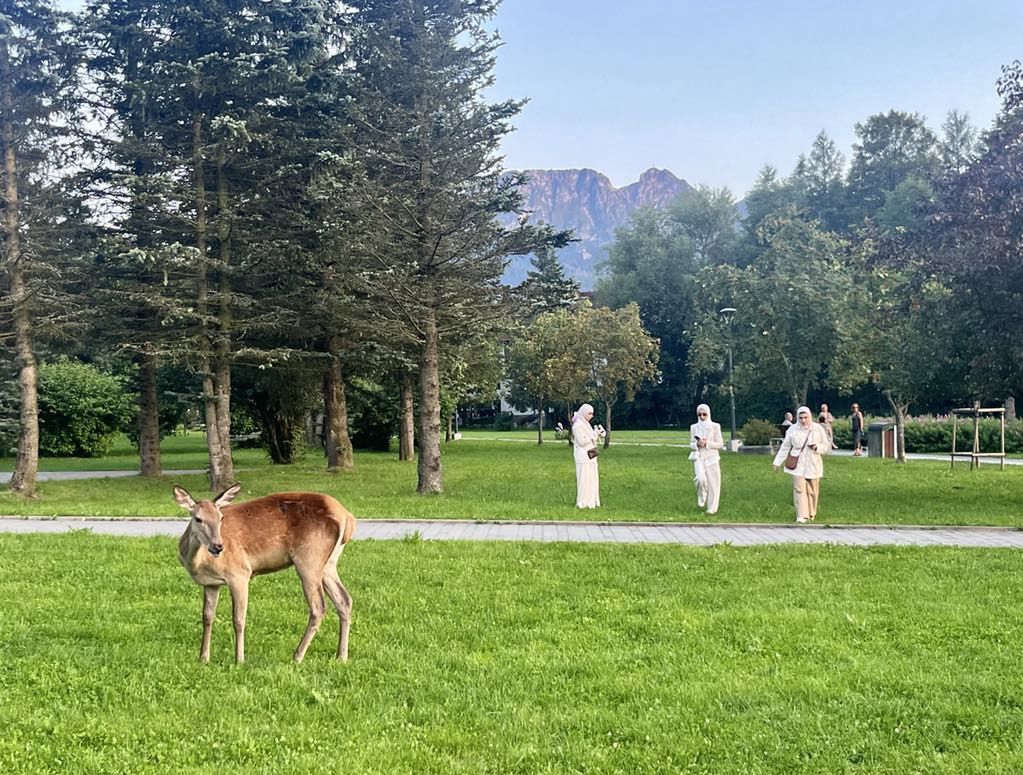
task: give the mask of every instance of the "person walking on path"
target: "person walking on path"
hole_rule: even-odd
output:
[[[585,403],[579,407],[572,419],[571,427],[577,484],[577,509],[600,507],[598,465],[598,442],[604,433],[601,427],[593,428],[590,422],[595,412],[591,404]]]
[[[720,424],[711,421],[710,407],[706,404],[700,404],[697,408],[697,422],[690,427],[690,446],[692,450],[689,456],[694,465],[694,479],[696,490],[698,507],[705,508],[708,515],[713,515],[718,511],[721,485],[720,460],[720,451],[724,446]]]
[[[797,522],[804,523],[816,519],[819,496],[820,480],[823,476],[823,464],[822,455],[829,453],[832,446],[830,438],[822,425],[812,421],[810,409],[804,405],[797,409],[797,423],[789,428],[773,463],[774,470],[778,471],[784,465],[785,472],[792,477],[794,503]]]
[[[865,418],[861,411],[858,403],[852,403],[851,423],[854,451],[855,456],[862,456],[862,447],[863,433],[865,425]]]

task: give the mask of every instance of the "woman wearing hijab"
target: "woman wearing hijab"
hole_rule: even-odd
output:
[[[797,522],[802,523],[815,520],[819,495],[819,481],[823,475],[823,466],[822,455],[830,452],[832,444],[826,429],[818,423],[813,422],[810,410],[807,406],[800,406],[797,411],[797,421],[787,431],[782,444],[773,462],[774,470],[778,471],[784,463],[785,472],[792,476],[794,502]],[[795,456],[795,466],[791,468],[786,462],[790,456]]]
[[[708,515],[714,515],[718,509],[720,493],[720,451],[724,446],[720,424],[711,421],[710,407],[706,404],[700,404],[697,408],[697,422],[690,427],[691,447],[689,458],[694,464],[694,480],[696,488],[698,506],[705,509]]]
[[[595,508],[600,507],[598,467],[598,441],[603,435],[602,428],[594,429],[590,422],[594,413],[593,407],[588,403],[580,406],[572,419],[572,435],[577,484],[577,508]]]

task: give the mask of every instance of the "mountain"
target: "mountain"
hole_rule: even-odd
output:
[[[693,187],[667,170],[652,168],[641,174],[638,181],[616,189],[606,176],[592,169],[550,170],[525,170],[530,179],[524,188],[525,208],[533,222],[546,222],[559,229],[572,229],[578,241],[560,250],[558,255],[568,274],[578,280],[585,291],[594,285],[595,264],[605,257],[607,246],[614,240],[615,229],[628,224],[631,214],[640,207],[664,208],[680,195]],[[529,268],[529,257],[514,257],[504,277],[505,282],[513,285],[523,281]]]

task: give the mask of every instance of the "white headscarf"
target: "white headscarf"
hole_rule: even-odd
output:
[[[586,415],[594,411],[592,405],[584,402],[578,409],[572,418],[571,423],[573,426],[577,420],[583,420],[588,422]]]
[[[804,412],[810,417],[811,423],[811,427],[813,422],[813,414],[807,406],[799,406],[796,412],[796,423],[799,427],[803,427],[801,423],[799,423],[799,415]]]
[[[701,410],[705,410],[707,414],[707,418],[699,418],[695,426],[697,435],[704,439],[708,438],[712,429],[710,407],[706,404],[700,404],[697,408],[697,415]]]

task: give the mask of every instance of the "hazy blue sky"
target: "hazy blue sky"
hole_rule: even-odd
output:
[[[595,168],[607,174],[616,186],[627,184],[650,166],[665,167],[692,183],[730,187],[737,196],[744,194],[765,162],[788,174],[822,128],[830,134],[849,159],[856,121],[893,108],[922,113],[936,132],[950,109],[966,111],[981,128],[988,126],[1000,107],[994,86],[1002,65],[1023,56],[1023,1],[985,0],[974,3],[933,0],[761,1],[689,0],[505,0],[494,23],[505,43],[498,57],[496,95],[530,97],[505,148],[510,168]]]
[[[821,129],[828,131],[849,158],[856,122],[892,108],[922,113],[936,132],[950,109],[966,111],[981,128],[988,126],[1000,106],[994,87],[1002,65],[1023,56],[1023,3],[1019,0],[845,0],[504,0],[494,24],[503,38],[493,96],[530,98],[504,148],[511,168],[593,167],[607,174],[616,186],[626,185],[651,166],[666,167],[692,183],[729,187],[741,197],[766,162],[787,174]],[[58,0],[64,7],[80,8],[84,0]]]

